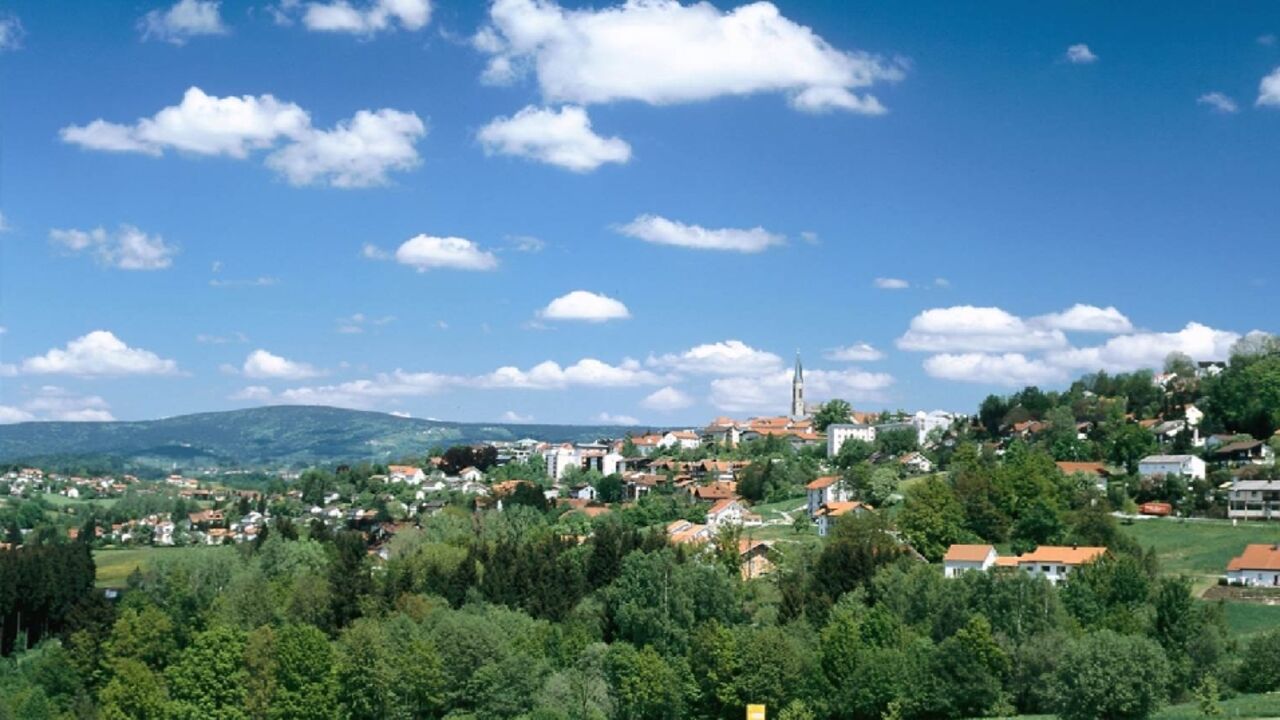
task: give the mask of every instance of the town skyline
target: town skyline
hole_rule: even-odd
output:
[[[694,427],[714,417],[786,414],[794,355],[804,358],[806,403],[841,397],[860,409],[975,411],[981,398],[1031,385],[1061,389],[1084,373],[1158,368],[1170,351],[1218,361],[1248,332],[1276,330],[1267,302],[1279,210],[1269,196],[1280,183],[1276,138],[1280,122],[1280,14],[1200,8],[1155,17],[1136,8],[1024,8],[1000,2],[952,18],[941,4],[899,9],[825,2],[600,5],[504,0],[487,5],[442,2],[163,2],[66,8],[20,0],[0,14],[0,111],[4,141],[0,188],[0,421],[141,419],[277,404],[321,404],[449,420]],[[636,63],[622,37],[644,38],[657,27],[680,29],[660,37],[663,63]]]

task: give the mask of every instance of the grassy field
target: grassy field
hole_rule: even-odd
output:
[[[1246,602],[1224,601],[1224,610],[1227,623],[1233,635],[1239,638],[1243,638],[1280,627],[1280,606]]]
[[[1218,718],[1280,718],[1280,693],[1242,695],[1219,702],[1222,713]],[[1204,717],[1195,701],[1163,708],[1151,716],[1151,720],[1200,720]],[[1054,720],[1057,716],[1049,715],[1021,715],[1009,720]]]
[[[1228,521],[1181,521],[1173,519],[1136,520],[1132,525],[1124,526],[1123,530],[1133,537],[1145,548],[1154,548],[1159,559],[1161,571],[1168,574],[1182,574],[1213,582],[1224,573],[1230,559],[1240,554],[1246,545],[1252,543],[1280,543],[1280,524],[1244,523],[1234,526]]]
[[[198,546],[173,548],[147,546],[142,547],[96,550],[93,556],[97,567],[96,584],[98,588],[121,588],[125,586],[127,577],[137,568],[146,568],[157,556],[202,553],[218,549]]]
[[[758,514],[766,521],[783,519],[783,512],[791,512],[798,508],[803,508],[807,507],[807,499],[803,496],[793,498],[775,503],[758,504],[751,507],[751,512]],[[791,517],[795,517],[794,512]]]
[[[85,506],[92,504],[102,508],[107,508],[113,505],[117,502],[117,498],[85,499],[73,499],[54,493],[43,493],[42,498],[55,507],[60,508],[71,506]]]

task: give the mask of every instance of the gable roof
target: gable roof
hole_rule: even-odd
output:
[[[984,544],[953,544],[948,549],[943,558],[944,562],[984,562],[995,549],[992,545]]]
[[[840,480],[840,476],[836,475],[830,475],[817,478],[806,485],[806,490],[821,490],[834,484]]]
[[[1054,463],[1064,475],[1072,475],[1077,473],[1092,474],[1105,476],[1111,474],[1103,462],[1088,462],[1060,461]]]
[[[861,502],[854,501],[850,502],[833,502],[824,504],[815,514],[830,517],[838,517],[859,509],[872,510],[871,506]]]
[[[1280,570],[1280,549],[1277,545],[1269,544],[1251,544],[1246,547],[1241,555],[1232,559],[1227,566],[1227,571],[1250,570]]]
[[[1016,564],[1033,563],[1049,563],[1067,565],[1080,565],[1095,560],[1107,552],[1107,548],[1094,546],[1039,546],[1035,550],[1016,556]]]

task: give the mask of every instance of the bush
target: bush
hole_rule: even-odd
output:
[[[1058,714],[1064,720],[1139,720],[1149,717],[1164,701],[1169,675],[1167,662],[1158,644],[1146,638],[1120,635],[1108,629],[1086,635],[1069,646],[1055,675],[1058,701]]]

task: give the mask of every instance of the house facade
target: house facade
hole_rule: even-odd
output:
[[[856,423],[845,423],[843,424],[832,424],[827,427],[827,457],[835,457],[847,440],[857,440],[868,443],[875,443],[876,429],[872,425]]]
[[[1280,481],[1272,480],[1234,480],[1231,485],[1228,497],[1228,519],[1265,520],[1280,519]]]
[[[1201,458],[1191,455],[1153,455],[1142,458],[1139,463],[1139,474],[1144,477],[1148,477],[1168,475],[1179,475],[1201,480],[1206,479],[1206,463]]]
[[[1280,546],[1272,544],[1249,544],[1241,555],[1233,559],[1228,563],[1226,577],[1229,584],[1259,587],[1280,587]]]
[[[943,558],[944,568],[944,577],[953,578],[965,572],[972,571],[985,571],[995,564],[998,557],[995,547],[990,545],[956,544],[950,546]]]
[[[856,502],[832,502],[824,505],[817,511],[816,516],[819,537],[825,537],[829,534],[837,519],[845,515],[852,514],[857,515],[872,510],[871,506]]]
[[[849,495],[840,476],[830,475],[817,478],[806,485],[807,501],[807,511],[810,519],[816,519],[819,509],[824,505],[836,502],[845,502],[849,501]]]

